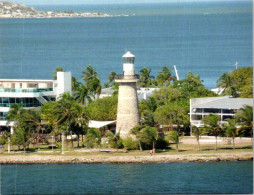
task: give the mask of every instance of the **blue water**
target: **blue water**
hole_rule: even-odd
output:
[[[107,81],[107,75],[113,70],[122,74],[122,61],[121,57],[128,49],[136,55],[136,73],[144,66],[152,69],[152,73],[155,77],[164,65],[173,69],[173,65],[177,66],[180,78],[184,78],[189,71],[199,74],[206,87],[211,88],[216,87],[216,81],[222,73],[234,70],[236,61],[238,61],[239,67],[252,66],[252,1],[234,2],[191,3],[147,4],[100,5],[46,6],[34,6],[38,9],[45,10],[67,10],[108,13],[114,16],[125,14],[130,15],[126,17],[122,16],[105,18],[75,18],[35,19],[0,19],[0,78],[17,78],[50,79],[53,71],[57,66],[61,66],[67,71],[72,71],[73,75],[81,79],[82,72],[89,64],[96,68],[103,83]]]
[[[233,193],[236,194],[253,193],[253,163],[249,161],[243,162],[230,162],[182,163],[163,163],[141,164],[61,164],[17,165],[1,165],[2,193],[5,194],[82,194],[93,193],[116,193],[120,194],[129,193],[137,194],[152,193],[181,193],[188,194],[192,193],[199,194],[214,194],[218,193],[229,194]]]

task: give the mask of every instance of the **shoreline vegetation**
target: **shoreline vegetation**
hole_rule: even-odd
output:
[[[114,82],[115,71],[110,73],[108,82],[103,87],[110,87],[116,91],[110,97],[98,98],[102,87],[98,74],[93,67],[89,66],[83,71],[82,83],[76,78],[72,77],[72,86],[73,96],[66,92],[56,101],[49,101],[41,107],[41,111],[33,109],[24,109],[21,104],[13,104],[5,117],[11,121],[15,121],[14,131],[11,135],[7,128],[1,132],[0,141],[0,153],[0,164],[63,163],[135,163],[176,162],[208,162],[253,160],[253,146],[252,142],[253,132],[253,106],[245,106],[236,112],[236,118],[228,120],[228,124],[220,126],[218,115],[212,114],[203,118],[204,127],[198,127],[192,126],[192,136],[190,136],[189,99],[196,97],[218,96],[205,88],[198,75],[189,72],[184,80],[175,80],[169,67],[164,67],[157,77],[152,77],[149,70],[145,67],[140,70],[140,81],[138,85],[145,87],[155,86],[160,89],[147,99],[138,102],[143,120],[141,124],[130,130],[130,136],[122,139],[118,133],[114,134],[108,126],[97,129],[88,127],[88,120],[109,121],[115,119],[117,110],[118,88]],[[233,79],[230,82],[237,83],[236,90],[231,90],[236,85],[225,85],[222,95],[238,96],[238,92],[244,91],[241,87],[249,77],[252,84],[252,67],[244,67],[233,71],[225,76]],[[244,97],[253,97],[252,90],[247,90],[240,94]],[[56,72],[64,70],[58,66],[51,78],[56,79]],[[235,82],[234,75],[238,75],[237,78],[245,78],[239,82]],[[248,71],[250,76],[244,73]],[[219,86],[224,82],[220,81]]]
[[[45,145],[41,145],[39,150],[30,150],[25,153],[18,151],[7,153],[6,148],[1,150],[0,157],[0,164],[58,164],[81,163],[159,163],[182,162],[209,162],[232,161],[252,161],[253,159],[252,145],[251,138],[236,138],[236,144],[237,146],[235,150],[232,149],[231,145],[226,138],[221,138],[219,148],[221,149],[215,152],[213,144],[214,139],[206,137],[202,138],[201,150],[199,152],[196,147],[196,141],[192,136],[187,136],[182,139],[179,149],[179,152],[176,151],[176,145],[172,143],[170,149],[158,150],[154,154],[150,154],[148,150],[140,151],[136,150],[132,151],[123,149],[101,148],[102,149],[70,148],[70,142],[63,156],[58,148],[50,149],[50,144]],[[207,143],[208,139],[210,143]]]
[[[9,2],[3,1],[1,2],[0,3],[0,17],[1,19],[6,18],[72,18],[91,17],[110,17],[110,15],[103,13],[86,13],[82,12],[76,13],[75,12],[71,10],[67,11],[39,11],[32,7],[29,7],[22,4],[17,4]]]

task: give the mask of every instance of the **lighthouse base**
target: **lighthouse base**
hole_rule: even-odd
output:
[[[138,102],[136,86],[136,82],[130,82],[130,80],[126,82],[123,82],[123,79],[119,84],[118,101],[117,118],[116,129],[116,133],[119,133],[121,138],[125,138],[130,136],[130,130],[134,127],[140,124],[140,118],[138,106]]]

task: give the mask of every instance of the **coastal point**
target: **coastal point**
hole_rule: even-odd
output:
[[[66,11],[60,12],[62,11],[39,11],[32,7],[29,7],[22,4],[17,4],[5,1],[1,1],[0,4],[0,18],[64,18],[91,17],[109,17],[110,15],[102,13],[76,13],[72,11]]]

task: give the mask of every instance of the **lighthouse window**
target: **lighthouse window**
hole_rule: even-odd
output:
[[[132,58],[128,57],[130,58],[125,58],[123,59],[124,63],[132,63],[133,65],[134,61],[134,58]]]

